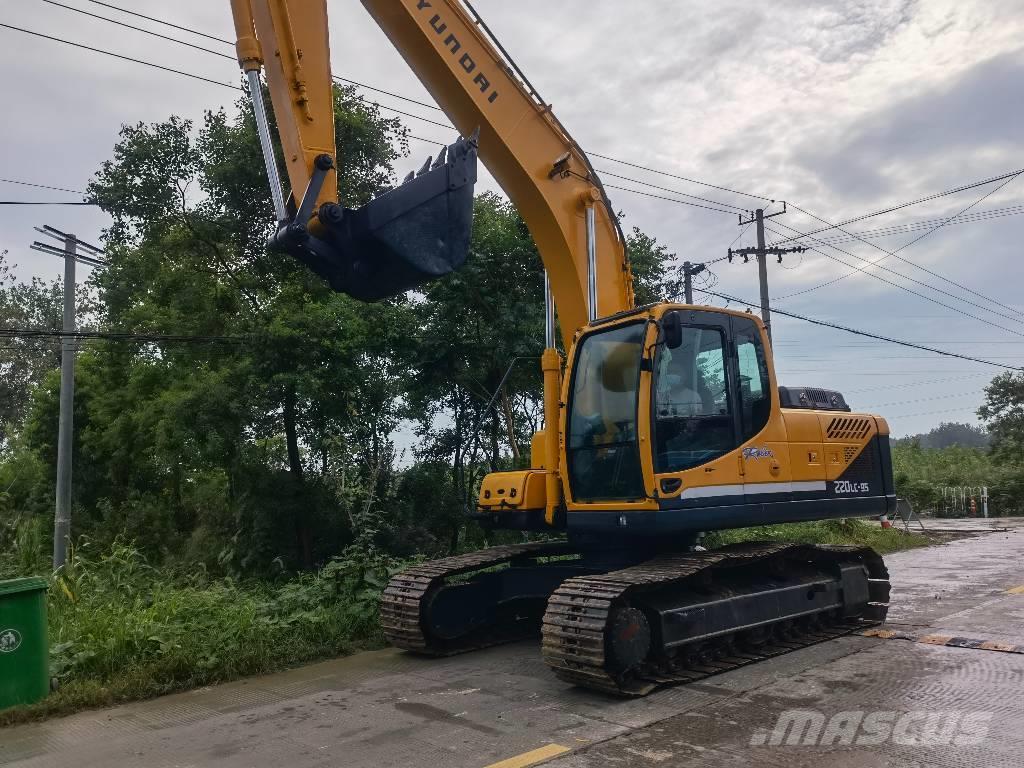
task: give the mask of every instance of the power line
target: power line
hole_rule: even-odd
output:
[[[153,343],[247,343],[253,341],[252,337],[240,336],[190,335],[79,331],[67,331],[25,328],[0,328],[0,338],[47,339],[103,340],[114,341],[135,341]]]
[[[678,199],[655,194],[610,184],[604,184],[606,188],[629,192],[635,194],[680,204],[713,211],[731,216],[735,216],[734,212],[722,209]]]
[[[233,42],[228,40],[204,33],[188,27],[180,26],[170,22],[154,17],[150,16],[115,5],[97,0],[85,0],[88,2],[127,14],[183,31],[191,33],[211,40],[233,46]]]
[[[197,50],[232,60],[236,60],[236,57],[228,54],[172,37],[166,36],[156,32],[121,21],[97,14],[53,0],[41,0],[42,2],[93,18],[136,31]],[[129,12],[122,9],[117,9],[127,13]],[[104,3],[97,3],[104,6]]]
[[[0,182],[20,185],[65,192],[80,194],[84,195],[86,193],[82,191],[74,189],[52,186],[18,180],[5,178],[0,178]]]
[[[815,235],[860,221],[889,213],[919,204],[999,181],[1012,176],[1014,177],[1022,173],[1024,169],[1013,170],[997,176],[969,183],[938,193],[919,198],[845,220],[837,224],[830,224],[822,220],[828,226],[781,242],[786,242],[805,236]]]
[[[741,207],[711,199],[682,192],[626,176],[620,175],[604,169],[597,169],[598,173],[614,178],[640,184],[651,188],[694,199],[720,207],[725,207],[732,208],[739,212],[747,212],[747,209]]]
[[[31,205],[32,206],[46,205],[63,206],[96,206],[97,204],[92,202],[78,201],[0,201],[0,205],[9,206]]]
[[[957,213],[916,238],[893,251],[889,251],[865,239],[858,237],[855,238],[886,254],[870,263],[874,266],[887,257],[893,257],[981,298],[1015,312],[1017,310],[965,286],[923,266],[897,255],[901,251],[913,245],[980,203],[1003,188],[1024,173],[1023,169],[1003,180],[1001,184],[989,191]],[[794,204],[794,208],[820,221],[827,223],[827,221],[805,210]],[[849,235],[850,233],[840,228],[839,231]],[[843,279],[848,275],[839,278],[833,282]]]
[[[672,173],[659,169],[641,165],[612,157],[595,152],[589,151],[588,154],[598,158],[628,166],[634,168],[681,180],[738,195],[774,203],[777,200],[770,198],[718,185],[712,184],[708,182]]]
[[[863,388],[854,390],[844,390],[844,393],[855,394],[859,393],[891,389],[922,386],[955,382],[960,382],[966,380],[976,379],[979,377],[989,377],[990,373],[977,373],[975,374],[968,374],[961,376],[930,380],[906,382],[898,384],[885,385],[874,387]]]
[[[966,407],[958,408],[925,412],[906,414],[901,414],[885,417],[889,421],[893,421],[906,418],[924,416],[944,414],[957,413],[961,414],[969,411],[972,415],[976,415],[976,410]]]
[[[120,54],[64,39],[52,36],[4,23],[0,23],[0,27],[12,30],[56,42],[102,54],[123,60],[168,72],[223,87],[240,90],[240,87],[195,74]]]
[[[947,225],[956,225],[990,220],[1024,214],[1024,205],[1019,204],[1010,206],[963,214],[958,216],[953,220],[939,218],[892,225],[871,230],[862,230],[845,237],[837,237],[822,238],[818,241],[827,245],[847,243],[856,241],[861,238],[882,238],[928,228],[945,221]],[[800,237],[786,238],[782,242],[789,242]]]
[[[911,399],[900,401],[862,406],[866,408],[874,408],[889,407],[916,403],[921,402],[929,402],[939,400],[946,400],[961,397],[971,397],[976,398],[984,393],[978,392],[974,392],[966,393],[960,392],[953,394]]]
[[[1018,336],[1024,336],[1022,333],[977,316],[885,278],[863,267],[852,264],[810,245],[809,249],[859,272],[863,272],[880,281],[962,315]],[[908,276],[885,267],[880,266],[881,269],[940,293],[954,298],[965,303],[980,307],[999,316],[1008,318],[1018,322],[1023,322],[1018,318],[1009,316],[950,293]],[[782,300],[806,293],[814,289],[808,289],[791,294],[776,299]],[[856,259],[856,255],[832,245],[832,249]],[[793,231],[799,231],[788,225],[779,224],[787,229]],[[772,230],[773,234],[779,234],[776,230]]]
[[[791,312],[776,310],[778,314],[810,323],[843,331],[857,335],[930,352],[941,355],[1016,371],[1024,371],[1024,368],[1004,364],[984,359],[905,341],[824,321],[811,318]],[[750,306],[756,306],[756,304],[740,298],[723,294],[707,291],[711,295]]]

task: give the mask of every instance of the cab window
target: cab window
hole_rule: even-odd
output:
[[[749,440],[759,433],[767,424],[771,409],[770,381],[761,334],[754,321],[734,318],[733,325],[738,360],[740,417],[743,442]]]
[[[732,450],[736,445],[727,374],[727,344],[720,328],[685,326],[682,333],[682,344],[676,349],[658,348],[655,381],[655,416],[656,472],[681,471],[707,462]]]

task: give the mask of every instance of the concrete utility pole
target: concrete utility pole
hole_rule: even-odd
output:
[[[59,407],[58,446],[53,552],[53,569],[57,570],[66,564],[71,520],[73,433],[73,418],[75,379],[76,329],[76,262],[81,261],[92,266],[102,266],[106,263],[94,256],[103,257],[103,251],[79,240],[74,236],[44,225],[36,230],[63,243],[63,251],[48,244],[37,241],[32,244],[32,249],[64,258],[63,316],[61,347],[61,377]],[[78,254],[79,245],[92,255]]]
[[[685,261],[683,265],[684,285],[684,295],[686,304],[693,305],[692,288],[692,277],[704,271],[707,266],[702,263],[694,265],[689,261]]]
[[[764,226],[764,219],[786,214],[786,205],[783,200],[783,210],[766,216],[763,209],[757,209],[750,218],[745,220],[741,214],[739,218],[739,226],[747,226],[752,223],[756,223],[757,248],[728,249],[728,259],[731,263],[734,256],[739,255],[744,257],[744,263],[749,262],[749,255],[756,255],[758,262],[760,293],[761,313],[770,341],[772,340],[772,334],[770,314],[770,303],[767,278],[767,254],[776,255],[780,264],[785,253],[803,252],[808,249],[801,246],[786,248],[767,248],[765,243]]]

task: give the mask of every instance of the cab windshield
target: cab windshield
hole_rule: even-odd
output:
[[[640,364],[646,323],[634,323],[584,337],[577,352],[571,388],[567,434],[567,455],[570,487],[576,501],[627,500],[645,497],[637,441],[637,408]]]

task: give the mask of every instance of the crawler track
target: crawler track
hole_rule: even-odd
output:
[[[886,616],[889,587],[888,575],[880,556],[868,548],[815,546],[771,543],[734,546],[709,552],[679,554],[655,559],[636,566],[608,573],[567,579],[551,597],[544,617],[542,650],[545,661],[559,678],[578,685],[618,695],[642,696],[660,686],[688,682],[856,631],[881,622]],[[752,632],[736,632],[672,650],[654,647],[643,662],[621,670],[610,649],[616,606],[643,606],[644,596],[662,587],[685,587],[689,580],[697,591],[723,569],[748,566],[778,567],[788,560],[825,565],[854,562],[865,565],[868,575],[871,601],[858,617],[823,613],[793,621],[781,621]]]
[[[515,562],[527,562],[543,557],[573,554],[576,550],[564,542],[540,542],[517,545],[499,546],[429,562],[407,569],[393,577],[384,591],[380,613],[385,638],[396,647],[426,655],[441,656],[451,655],[506,642],[534,634],[537,628],[534,623],[507,620],[478,628],[468,635],[458,638],[439,638],[431,632],[431,598],[454,577],[462,577]]]

